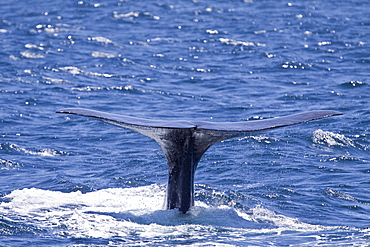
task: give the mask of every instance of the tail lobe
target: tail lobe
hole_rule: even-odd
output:
[[[288,126],[335,115],[341,115],[342,113],[335,111],[315,111],[302,113],[281,117],[255,121],[231,122],[211,122],[201,121],[197,122],[189,121],[171,121],[143,119],[80,108],[71,108],[58,111],[57,113],[65,113],[100,119],[112,124],[138,132],[155,140],[160,146],[166,157],[168,165],[169,177],[167,191],[167,209],[178,208],[181,212],[186,213],[190,207],[194,205],[194,174],[198,164],[202,156],[210,146],[220,141],[234,137],[250,135],[253,132]]]

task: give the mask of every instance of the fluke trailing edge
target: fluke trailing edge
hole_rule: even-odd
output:
[[[253,132],[265,130],[287,126],[336,115],[341,115],[342,113],[335,111],[312,111],[281,117],[263,120],[238,122],[217,122],[195,121],[176,121],[154,120],[145,119],[126,116],[79,108],[68,108],[56,112],[59,113],[65,113],[100,119],[112,124],[122,127],[130,129],[152,138],[159,144],[165,155],[168,163],[169,175],[167,191],[167,209],[172,209],[177,208],[185,214],[194,203],[194,174],[198,163],[205,152],[209,147],[217,142],[234,137],[250,135]]]

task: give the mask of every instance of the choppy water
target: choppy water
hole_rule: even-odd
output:
[[[367,246],[370,241],[370,164],[369,157],[370,2],[366,1],[141,1],[57,1],[0,1],[0,127],[0,246],[165,246],[184,245],[207,246],[314,246]],[[202,158],[196,174],[196,206],[187,214],[163,210],[167,172],[165,158],[155,142],[146,137],[93,119],[55,114],[56,110],[66,107],[82,107],[133,116],[149,118],[224,121],[258,120],[311,110],[325,109],[342,111],[344,115],[263,133],[250,137],[232,139],[216,144]]]

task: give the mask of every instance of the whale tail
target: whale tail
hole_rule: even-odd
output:
[[[314,111],[301,113],[282,117],[255,121],[233,122],[180,121],[151,120],[107,113],[98,111],[80,108],[67,108],[56,112],[59,113],[65,113],[100,119],[112,124],[138,132],[155,140],[159,145],[163,151],[166,157],[168,165],[169,175],[167,190],[167,209],[172,209],[177,208],[185,214],[194,203],[194,174],[198,164],[202,156],[210,146],[220,141],[234,137],[250,135],[253,132],[288,126],[336,115],[341,115],[342,113],[335,111]]]

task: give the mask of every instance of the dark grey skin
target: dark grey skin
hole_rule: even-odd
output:
[[[185,214],[194,203],[194,174],[198,164],[202,156],[210,146],[220,141],[231,138],[250,135],[255,132],[260,131],[293,125],[309,121],[342,114],[337,111],[328,111],[330,110],[305,112],[287,116],[263,120],[238,122],[217,122],[195,121],[177,121],[155,120],[144,119],[114,114],[79,108],[71,108],[58,111],[56,113],[65,113],[100,119],[112,124],[132,130],[152,138],[159,144],[165,155],[168,163],[169,175],[167,190],[167,209],[178,209]]]

